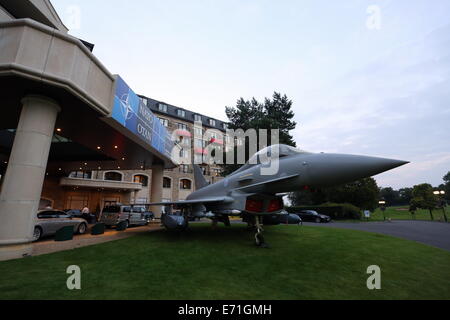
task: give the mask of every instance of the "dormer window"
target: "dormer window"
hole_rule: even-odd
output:
[[[216,121],[213,119],[209,119],[209,125],[212,126],[216,126]]]
[[[160,103],[159,104],[158,108],[159,110],[159,111],[167,113],[168,109],[168,106],[166,104]]]
[[[186,112],[184,110],[180,109],[177,110],[177,114],[179,117],[183,117],[183,119],[186,115]]]
[[[202,116],[200,115],[196,115],[198,114],[194,115],[194,120],[197,122],[202,122]]]

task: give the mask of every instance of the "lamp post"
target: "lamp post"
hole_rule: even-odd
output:
[[[383,218],[385,222],[386,219],[385,215],[386,205],[386,201],[384,200],[380,200],[379,203],[380,208],[383,214]]]
[[[434,191],[434,195],[435,195],[440,198],[439,199],[440,205],[443,211],[445,222],[448,222],[445,209],[446,205],[444,198],[445,194],[445,191],[441,190],[438,191]]]

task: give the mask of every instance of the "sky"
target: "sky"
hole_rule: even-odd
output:
[[[450,0],[344,0],[340,1],[318,0],[305,1],[271,0],[132,0],[51,0],[72,35],[95,44],[94,53],[113,74],[120,74],[136,93],[226,121],[225,106],[234,106],[238,98],[263,100],[277,90],[292,99],[297,127],[292,133],[299,147],[307,151],[346,153],[385,157],[411,161],[409,165],[375,176],[379,186],[400,188],[427,182],[437,187],[442,182],[442,178],[450,169]]]

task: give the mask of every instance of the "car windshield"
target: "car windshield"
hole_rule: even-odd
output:
[[[235,173],[241,172],[250,168],[258,164],[270,162],[271,159],[275,159],[298,154],[309,154],[309,152],[305,151],[286,145],[273,145],[265,148],[261,150],[256,153],[248,160],[246,164],[237,171]]]
[[[57,217],[57,213],[53,211],[46,211],[38,213],[38,218],[41,219],[51,218],[55,218]]]
[[[109,206],[105,207],[103,211],[105,212],[114,213],[119,213],[120,211],[120,206]]]

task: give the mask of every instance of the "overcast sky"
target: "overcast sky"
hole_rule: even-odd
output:
[[[314,152],[336,152],[379,156],[408,160],[411,164],[376,177],[379,185],[397,188],[427,182],[437,186],[450,167],[450,1],[446,0],[372,0],[313,1],[237,0],[159,0],[51,0],[72,35],[96,44],[94,53],[112,73],[120,74],[137,93],[214,117],[225,120],[224,106],[233,106],[239,97],[262,99],[276,91],[286,93],[293,101],[298,127],[293,133],[299,147]]]

